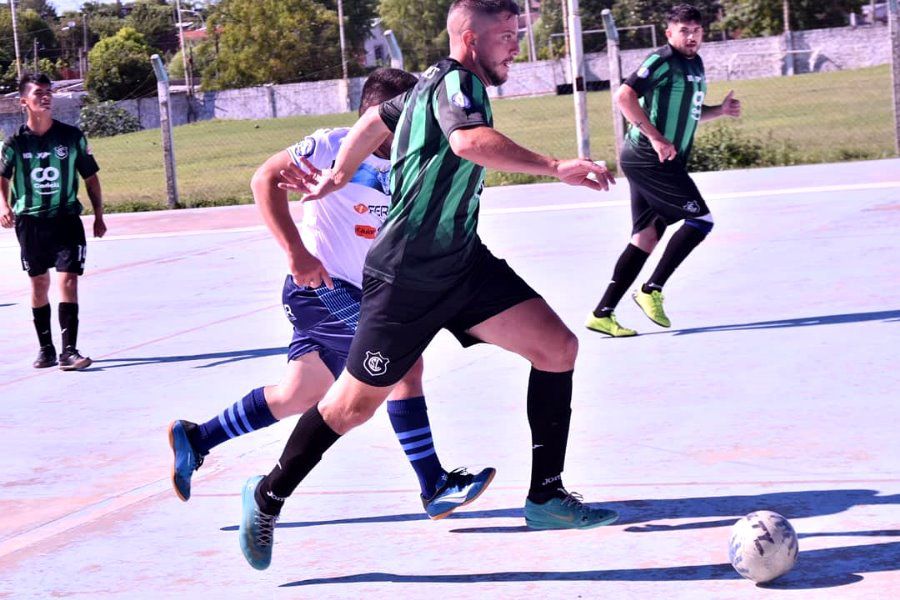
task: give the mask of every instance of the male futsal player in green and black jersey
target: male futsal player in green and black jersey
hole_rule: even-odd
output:
[[[569,426],[573,371],[578,341],[541,297],[503,261],[492,256],[477,234],[478,209],[485,168],[553,176],[570,184],[605,190],[612,179],[607,170],[588,160],[558,160],[528,151],[493,129],[491,111],[485,85],[500,85],[508,78],[509,66],[518,52],[517,3],[513,0],[454,0],[448,14],[451,56],[425,71],[416,87],[405,95],[366,112],[345,138],[333,168],[320,173],[310,168],[306,199],[316,199],[347,184],[361,161],[394,131],[392,154],[392,206],[384,226],[366,258],[359,323],[344,370],[322,401],[302,415],[278,463],[268,475],[250,478],[244,488],[240,541],[245,558],[259,570],[270,564],[275,520],[284,502],[340,436],[369,419],[439,330],[448,329],[465,345],[480,341],[494,344],[524,356],[532,365],[527,396],[527,414],[532,433],[532,476],[524,513],[530,528],[588,528],[610,523],[617,517],[614,511],[587,505],[563,488],[562,476]]]
[[[52,92],[50,79],[44,74],[26,74],[19,83],[20,100],[27,114],[27,123],[4,142],[0,155],[0,224],[7,228],[15,226],[21,249],[21,262],[31,281],[31,305],[40,348],[34,367],[45,368],[58,364],[61,370],[81,370],[91,365],[91,359],[81,355],[76,346],[79,321],[78,278],[84,272],[86,244],[85,233],[80,217],[82,206],[77,197],[79,175],[83,178],[94,212],[93,234],[100,238],[106,233],[97,164],[90,151],[83,133],[77,128],[51,119]],[[57,358],[51,332],[51,309],[49,303],[50,267],[55,267],[60,276],[59,320],[62,332],[62,351]],[[12,206],[10,206],[10,181],[12,181]]]
[[[670,322],[663,309],[662,287],[688,254],[703,240],[713,227],[713,219],[705,202],[686,169],[696,129],[700,121],[726,116],[740,116],[740,103],[729,93],[720,106],[705,106],[706,82],[702,60],[697,53],[703,38],[701,14],[693,6],[682,4],[672,8],[667,16],[667,45],[651,54],[617,91],[616,102],[630,123],[621,157],[621,166],[630,184],[633,229],[630,242],[616,263],[612,278],[601,300],[586,322],[587,328],[615,337],[636,336],[636,331],[620,326],[613,312],[624,294],[633,283],[668,225],[684,220],[684,225],[672,236],[657,267],[645,284],[633,292],[633,298],[649,318],[663,327],[670,327]]]

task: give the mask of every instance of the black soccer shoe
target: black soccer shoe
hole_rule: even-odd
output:
[[[60,370],[67,371],[83,370],[92,364],[92,358],[82,356],[78,350],[74,348],[69,348],[59,355],[59,366]]]
[[[39,353],[33,364],[34,368],[39,369],[51,367],[57,365],[57,357],[55,347],[51,344],[49,345],[40,347]]]

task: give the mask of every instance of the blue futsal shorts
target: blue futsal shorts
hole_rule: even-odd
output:
[[[317,288],[296,285],[290,274],[285,279],[282,297],[284,310],[288,319],[293,324],[293,334],[288,353],[288,360],[294,360],[306,354],[317,352],[336,379],[346,363],[351,342],[357,329],[362,291],[349,283],[339,279],[333,279],[334,289],[330,290],[323,285]]]

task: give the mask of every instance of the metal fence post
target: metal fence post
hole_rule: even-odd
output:
[[[586,106],[586,91],[583,52],[583,46],[579,6],[578,0],[568,0],[568,13],[569,25],[568,30],[570,41],[570,62],[575,110],[576,137],[578,145],[578,154],[580,158],[590,158],[590,147],[588,121]]]
[[[171,112],[168,74],[162,61],[158,54],[152,54],[151,61],[157,81],[160,120],[167,192],[167,207],[171,209],[180,207],[178,194],[171,121]]]
[[[621,71],[621,59],[619,51],[619,35],[615,23],[614,18],[609,9],[605,9],[601,12],[607,39],[607,49],[609,65],[609,75],[615,148],[617,171],[620,176],[622,175],[620,163],[620,158],[624,136],[625,128],[624,118],[615,100],[616,93],[620,86],[622,78]]]
[[[890,34],[892,65],[892,80],[894,117],[895,137],[895,151],[900,156],[900,9],[898,9],[898,0],[889,0],[889,10],[888,15]]]

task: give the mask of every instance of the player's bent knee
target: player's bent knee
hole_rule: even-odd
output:
[[[578,339],[571,331],[565,328],[565,332],[559,336],[557,343],[544,343],[532,360],[533,366],[539,370],[558,372],[563,371],[567,371],[573,369],[577,357],[579,344]]]

